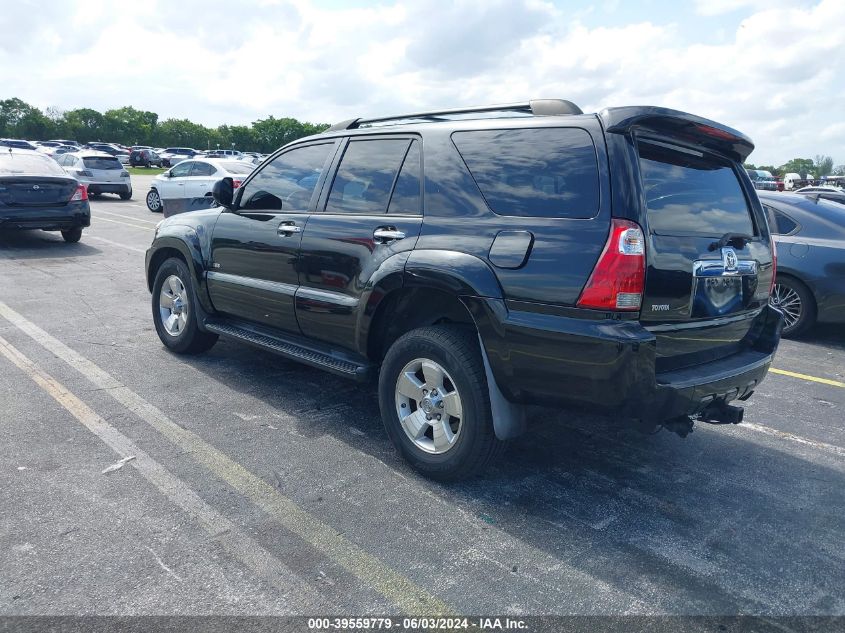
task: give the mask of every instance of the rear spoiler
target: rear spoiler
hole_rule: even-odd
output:
[[[689,145],[705,148],[726,156],[742,164],[755,147],[752,140],[741,132],[713,121],[680,111],[652,106],[628,106],[630,107],[607,108],[601,111],[598,115],[607,132],[623,134],[633,131],[644,131]]]

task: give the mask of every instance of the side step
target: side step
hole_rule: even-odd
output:
[[[211,318],[206,320],[204,324],[206,329],[223,337],[241,342],[282,356],[297,361],[361,382],[368,380],[375,367],[372,363],[360,361],[331,349],[320,349],[317,344],[281,335],[252,325]]]

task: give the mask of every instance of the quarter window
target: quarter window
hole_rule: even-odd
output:
[[[382,214],[386,212],[395,180],[410,143],[409,139],[379,139],[377,140],[352,140],[348,144],[333,182],[325,210],[330,213]]]
[[[408,150],[394,188],[388,209],[388,213],[399,214],[421,214],[421,154],[419,141],[414,140]]]
[[[293,211],[307,211],[313,193],[334,143],[330,142],[295,148],[278,156],[262,168],[243,190],[240,207],[246,209],[259,209]]]
[[[577,128],[533,128],[522,129],[457,132],[452,135],[452,139],[490,208],[497,214],[511,216],[586,218],[594,217],[599,209],[599,179],[596,152],[592,139],[585,130]]]

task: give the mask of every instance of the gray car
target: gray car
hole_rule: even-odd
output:
[[[90,195],[95,196],[105,193],[118,194],[122,200],[129,200],[132,196],[132,188],[130,175],[118,158],[104,152],[92,151],[80,151],[64,154],[57,159],[58,164],[69,174],[86,186]]]
[[[767,213],[770,228],[777,246],[777,277],[770,302],[784,313],[784,336],[796,336],[805,332],[817,322],[845,323],[845,206],[822,199],[809,198],[798,194],[759,192],[759,197]]]

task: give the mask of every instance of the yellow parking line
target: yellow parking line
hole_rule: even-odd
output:
[[[120,224],[131,227],[145,230],[154,231],[154,227],[144,226],[139,225],[121,221],[101,217],[95,214],[93,217],[98,222],[102,221]]]
[[[78,371],[92,383],[158,431],[198,463],[249,499],[280,524],[398,606],[404,613],[422,615],[439,615],[455,613],[449,606],[379,559],[345,538],[334,528],[302,509],[276,489],[191,431],[174,422],[161,411],[95,364],[37,326],[0,301],[0,315],[56,356]]]
[[[51,376],[44,371],[5,339],[0,336],[0,354],[16,366],[78,421],[122,458],[133,457],[128,463],[167,498],[197,522],[212,538],[255,573],[282,592],[287,599],[284,604],[290,614],[310,604],[318,609],[321,601],[315,597],[312,588],[245,532],[210,506],[186,484],[160,464]]]
[[[845,388],[845,382],[830,379],[822,378],[810,375],[774,368],[769,369],[773,373],[822,384],[843,388]]]

